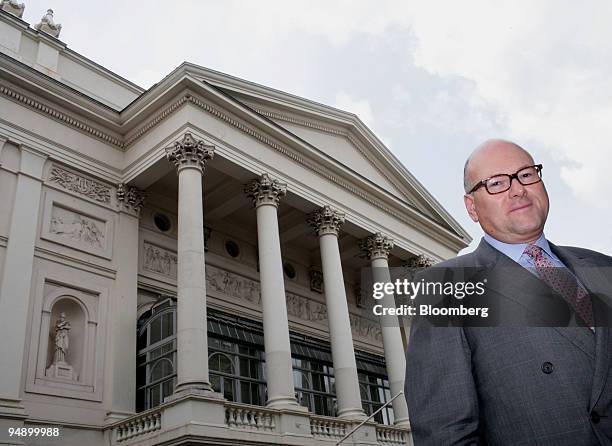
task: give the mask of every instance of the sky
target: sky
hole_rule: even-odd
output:
[[[552,205],[544,233],[555,244],[585,247],[612,255],[612,171],[612,26],[612,1],[518,0],[430,1],[261,0],[88,2],[23,0],[27,4],[23,19],[34,26],[49,7],[53,9],[56,23],[62,24],[60,39],[74,50],[146,89],[186,60],[193,63],[355,113],[474,238],[470,251],[481,238],[481,228],[470,220],[463,205],[462,172],[464,161],[476,145],[489,138],[511,139],[531,152],[536,162],[544,165],[543,174]]]

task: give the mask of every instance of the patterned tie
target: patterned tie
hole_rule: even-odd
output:
[[[584,288],[578,283],[576,279],[566,267],[556,267],[552,261],[546,256],[541,248],[534,244],[529,244],[523,252],[533,260],[537,274],[549,287],[562,296],[565,301],[569,303],[574,310],[586,324],[589,327],[594,327],[594,323],[591,298]]]

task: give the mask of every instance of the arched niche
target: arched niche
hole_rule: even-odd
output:
[[[88,293],[75,289],[54,285],[50,291],[44,296],[41,310],[38,363],[36,370],[37,378],[59,383],[84,385],[88,387],[93,387],[96,350],[97,316],[97,297]],[[62,371],[52,370],[56,348],[55,337],[56,333],[55,326],[60,317],[61,313],[65,313],[65,319],[71,324],[68,333],[69,345],[65,357],[65,363],[72,368],[72,374],[65,364]]]
[[[75,296],[66,294],[58,297],[52,304],[50,311],[46,365],[46,377],[66,379],[78,381],[82,374],[88,334],[87,329],[87,309],[83,303]],[[67,338],[68,348],[64,355],[57,352],[58,349],[56,343],[57,333],[56,326],[62,315],[64,315],[64,319],[69,325],[69,329],[67,332]],[[58,363],[65,363],[64,368],[70,371],[69,376],[56,375],[52,366]],[[64,358],[58,359],[59,356]]]

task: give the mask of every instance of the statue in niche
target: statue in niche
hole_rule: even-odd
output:
[[[71,328],[69,321],[66,320],[66,316],[64,312],[60,312],[60,317],[57,321],[55,327],[55,346],[54,363],[65,362],[66,355],[68,351],[69,345],[69,332]]]
[[[66,360],[69,347],[69,332],[71,328],[70,322],[66,318],[66,314],[61,311],[59,318],[56,322],[55,326],[54,347],[54,352],[53,361],[50,367],[46,371],[46,376],[63,379],[72,380],[77,380],[78,376],[71,365]]]

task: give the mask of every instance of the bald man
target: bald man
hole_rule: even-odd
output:
[[[498,322],[511,315],[512,322],[502,326],[478,327],[464,321],[455,323],[451,317],[445,324],[422,317],[413,320],[408,350],[405,389],[415,445],[606,445],[612,445],[612,297],[612,258],[590,250],[555,245],[546,239],[543,232],[549,209],[549,199],[542,177],[542,165],[536,163],[528,152],[510,141],[490,140],[478,147],[467,160],[464,169],[465,206],[470,218],[481,226],[484,236],[475,252],[441,263],[421,273],[415,280],[447,280],[459,270],[478,271],[479,277],[491,278],[486,287],[486,301],[496,304]],[[589,224],[576,217],[576,225],[583,228]]]

